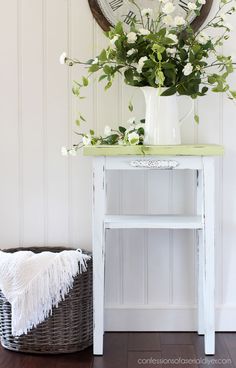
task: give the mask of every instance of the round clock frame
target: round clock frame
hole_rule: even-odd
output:
[[[111,26],[112,26],[107,19],[103,13],[97,0],[88,0],[89,4],[91,10],[93,15],[97,22],[104,31],[108,31]],[[213,0],[206,0],[206,3],[201,7],[200,11],[200,15],[195,18],[194,19],[191,23],[191,25],[194,31],[197,31],[201,26],[203,24],[209,13],[213,2]]]

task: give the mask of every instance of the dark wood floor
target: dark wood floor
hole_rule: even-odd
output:
[[[203,347],[203,337],[199,337],[196,333],[106,333],[104,341],[104,355],[101,357],[93,357],[91,348],[79,353],[66,355],[31,355],[20,353],[10,352],[0,347],[0,368],[103,368],[147,368],[159,366],[168,368],[189,367],[209,367],[216,366],[232,367],[236,368],[236,333],[216,333],[216,355],[205,357]]]

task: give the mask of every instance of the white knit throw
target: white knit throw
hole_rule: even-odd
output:
[[[10,302],[12,309],[12,336],[19,336],[27,332],[48,317],[51,313],[53,305],[57,307],[59,302],[64,299],[69,290],[73,284],[73,280],[77,273],[86,272],[86,261],[91,258],[85,254],[79,249],[75,250],[68,250],[57,253],[49,252],[43,252],[36,254],[30,251],[21,251],[13,253],[8,253],[0,251],[0,288],[8,301]]]

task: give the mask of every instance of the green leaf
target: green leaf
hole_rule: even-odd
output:
[[[116,143],[117,143],[119,136],[118,134],[113,134],[109,136],[104,139],[108,145],[112,145]]]
[[[112,81],[110,81],[106,84],[105,89],[106,92],[112,85]]]
[[[79,87],[82,87],[82,85],[78,82],[74,80],[73,79],[73,83]]]
[[[162,28],[157,34],[157,36],[162,37],[164,37],[166,33],[166,29],[164,28]]]
[[[139,135],[144,135],[144,128],[140,127],[137,131]]]
[[[87,120],[81,115],[80,114],[80,119],[85,122]]]
[[[128,69],[126,70],[125,70],[124,74],[126,81],[127,84],[132,84],[133,82],[133,73],[132,69]]]
[[[94,130],[91,129],[90,131],[90,135],[93,136],[95,134]]]
[[[164,91],[161,95],[162,96],[168,96],[172,95],[176,93],[176,88],[177,87],[173,86],[169,88]]]
[[[179,56],[180,54],[181,61],[185,61],[188,57],[188,54],[182,47],[179,51]]]
[[[159,86],[160,85],[162,86],[164,83],[165,77],[164,73],[160,70],[157,70],[156,75],[157,78],[159,82]]]
[[[81,125],[81,123],[80,119],[76,119],[75,122],[76,125],[79,126]]]
[[[199,117],[196,113],[194,116],[194,121],[195,119],[196,124],[199,124]]]
[[[104,79],[107,78],[107,75],[101,75],[99,78],[99,82]]]
[[[100,57],[98,57],[101,62],[105,62],[107,60],[107,56],[106,51],[107,50],[103,49],[99,56]]]
[[[235,100],[236,98],[236,91],[231,90],[229,91],[231,95]]]
[[[72,93],[76,96],[78,97],[80,95],[80,91],[78,87],[73,86],[72,89]]]
[[[119,128],[118,128],[120,132],[124,134],[126,132],[126,128],[122,127],[123,126],[119,126]]]
[[[170,38],[166,37],[165,38],[164,40],[166,44],[175,44],[175,41]]]
[[[175,85],[176,79],[176,70],[174,69],[165,69],[164,72],[166,78],[169,79],[170,79],[170,83],[168,84]]]
[[[192,50],[194,54],[196,54],[201,50],[201,46],[197,44],[195,45],[193,45]]]
[[[208,87],[204,86],[201,91],[202,94],[206,94],[207,90],[208,92]]]
[[[90,73],[93,73],[99,70],[99,65],[97,64],[93,64],[88,68],[90,69],[88,69]]]
[[[122,35],[123,33],[123,26],[121,21],[119,21],[116,25],[114,31],[115,31],[115,35],[116,34]]]
[[[108,65],[105,65],[103,68],[104,73],[107,75],[108,75],[112,74],[113,68]]]
[[[89,83],[88,78],[87,78],[83,76],[82,81],[83,79],[83,86],[86,86],[84,87],[88,86]]]
[[[216,83],[216,78],[214,76],[210,76],[208,77],[208,81],[211,85],[212,84]]]
[[[133,105],[131,101],[131,99],[128,104],[128,108],[130,112],[131,111],[132,113],[133,109]]]
[[[160,54],[163,53],[165,51],[165,47],[163,46],[158,45],[160,44],[155,44],[152,46],[152,50],[158,54],[159,52]]]
[[[163,68],[166,69],[175,69],[175,65],[171,63],[167,62],[163,62],[162,65]]]

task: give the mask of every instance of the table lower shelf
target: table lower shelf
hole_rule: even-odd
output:
[[[106,215],[104,221],[104,225],[106,229],[142,229],[202,229],[203,225],[202,216],[170,215]]]

